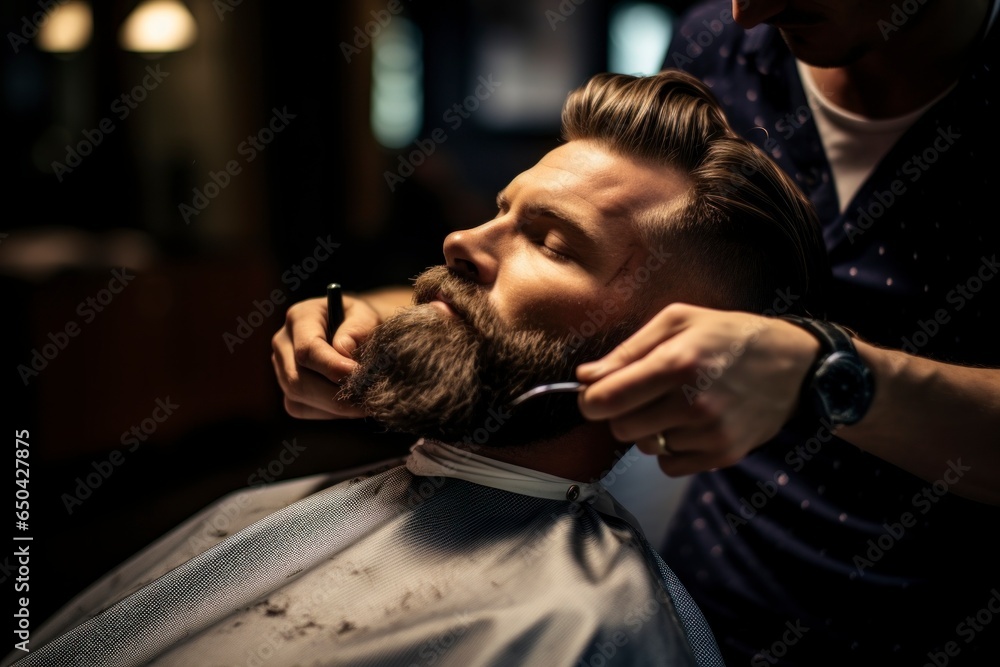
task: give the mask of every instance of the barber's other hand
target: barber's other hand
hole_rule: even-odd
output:
[[[337,399],[339,384],[357,365],[350,355],[380,321],[380,315],[364,300],[344,295],[344,321],[334,334],[332,347],[327,341],[328,308],[325,297],[304,300],[289,307],[284,325],[272,338],[272,360],[279,385],[284,393],[284,406],[289,415],[302,419],[327,419],[364,417],[363,411],[354,405]]]
[[[646,325],[603,358],[577,367],[578,380],[592,385],[578,397],[582,415],[591,420],[609,420],[612,433],[621,442],[635,442],[642,452],[658,455],[661,469],[672,477],[733,465],[779,432],[794,413],[804,378],[819,351],[819,343],[808,332],[783,320],[742,312],[723,311],[676,303],[660,311]],[[662,433],[667,450],[660,450],[657,433]]]

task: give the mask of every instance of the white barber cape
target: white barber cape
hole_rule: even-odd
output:
[[[100,579],[32,633],[30,653],[14,650],[1,664],[31,667],[155,665],[161,667],[393,665],[477,666],[723,665],[715,641],[698,608],[621,507],[599,484],[583,484],[488,459],[432,441],[420,440],[406,459],[354,478],[319,475],[233,493],[214,503]]]

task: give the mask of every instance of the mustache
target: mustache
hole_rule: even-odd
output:
[[[421,305],[439,299],[447,303],[456,313],[465,325],[491,339],[495,335],[498,323],[501,319],[489,301],[486,289],[456,270],[445,265],[428,267],[415,279],[413,287],[413,305]]]

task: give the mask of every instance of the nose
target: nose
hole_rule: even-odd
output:
[[[489,285],[495,281],[499,265],[499,245],[501,232],[496,220],[473,228],[450,233],[444,240],[443,250],[447,266],[460,273],[469,279],[481,285]]]

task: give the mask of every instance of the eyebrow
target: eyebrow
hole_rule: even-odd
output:
[[[557,222],[562,229],[576,241],[586,245],[585,251],[595,250],[599,245],[599,240],[582,224],[571,215],[563,210],[549,205],[535,205],[531,207],[535,212],[535,217],[545,218]],[[496,204],[498,209],[509,208],[509,200],[506,194],[506,190],[501,190],[496,197]]]

